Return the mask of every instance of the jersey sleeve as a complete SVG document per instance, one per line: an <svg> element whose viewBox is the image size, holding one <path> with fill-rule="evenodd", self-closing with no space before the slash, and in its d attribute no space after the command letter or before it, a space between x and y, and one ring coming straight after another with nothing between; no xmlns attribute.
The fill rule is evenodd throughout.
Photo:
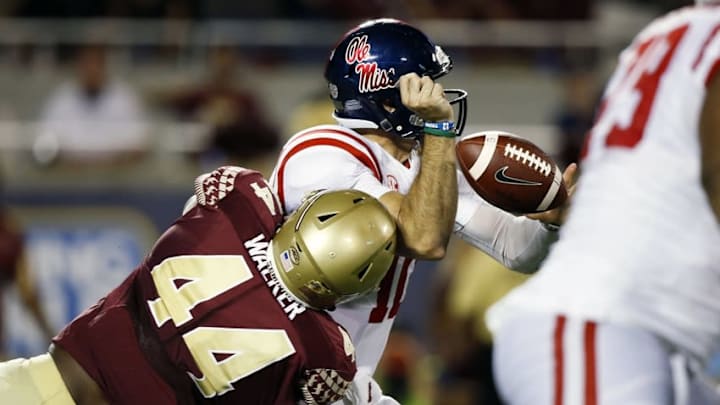
<svg viewBox="0 0 720 405"><path fill-rule="evenodd" d="M541 223L523 216L515 216L488 203L475 193L460 172L459 181L459 194L458 205L454 230L457 235L475 247L485 252L510 269L524 273L531 273L537 270L538 266L547 255L550 245L557 240L557 232L549 231L543 227Z"/></svg>
<svg viewBox="0 0 720 405"><path fill-rule="evenodd" d="M458 186L458 203L455 224L455 229L458 230L466 225L476 210L479 205L488 204L480 197L479 197L469 184L467 180L460 170L457 170Z"/></svg>
<svg viewBox="0 0 720 405"><path fill-rule="evenodd" d="M377 169L366 159L364 154L358 154L352 145L327 145L319 144L305 148L294 153L286 153L282 155L271 179L271 184L277 193L286 212L290 213L298 207L307 193L318 190L327 189L335 190L353 188L367 193L376 198L380 197L391 189L381 183Z"/></svg>
<svg viewBox="0 0 720 405"><path fill-rule="evenodd" d="M699 54L694 62L693 66L697 79L707 86L710 82L717 74L720 69L720 21L715 26L710 29L709 33L700 50Z"/></svg>

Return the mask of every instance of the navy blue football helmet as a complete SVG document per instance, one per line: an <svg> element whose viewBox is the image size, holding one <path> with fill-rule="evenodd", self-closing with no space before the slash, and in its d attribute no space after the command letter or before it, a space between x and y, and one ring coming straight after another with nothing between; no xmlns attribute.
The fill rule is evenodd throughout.
<svg viewBox="0 0 720 405"><path fill-rule="evenodd" d="M452 67L452 61L439 46L434 45L421 31L403 22L392 19L377 19L365 22L347 33L331 53L325 71L325 76L335 108L334 116L340 125L355 129L366 128L379 128L402 137L419 138L423 133L423 120L402 104L399 90L395 84L402 75L413 72L421 76L428 76L434 80L447 74ZM460 134L465 124L467 91L456 89L449 89L444 91L452 104L457 104L455 131Z"/></svg>

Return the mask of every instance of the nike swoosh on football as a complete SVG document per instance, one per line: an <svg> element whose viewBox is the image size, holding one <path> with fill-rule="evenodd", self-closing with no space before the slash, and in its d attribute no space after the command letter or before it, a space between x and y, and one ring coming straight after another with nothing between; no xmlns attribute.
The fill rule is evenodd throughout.
<svg viewBox="0 0 720 405"><path fill-rule="evenodd" d="M495 172L495 181L506 184L528 186L537 186L542 185L542 183L536 182L531 181L519 178L511 177L505 174L508 169L508 166L503 166Z"/></svg>

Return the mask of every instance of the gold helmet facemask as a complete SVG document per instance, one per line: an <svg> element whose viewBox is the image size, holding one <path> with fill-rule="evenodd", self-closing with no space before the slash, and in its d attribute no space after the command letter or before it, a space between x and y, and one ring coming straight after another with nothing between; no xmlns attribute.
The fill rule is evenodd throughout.
<svg viewBox="0 0 720 405"><path fill-rule="evenodd" d="M363 192L355 190L323 191L310 195L279 229L272 241L272 253L279 278L291 294L310 307L317 309L334 309L335 305L365 294L377 288L393 261L396 249L396 225L394 220L378 200Z"/></svg>

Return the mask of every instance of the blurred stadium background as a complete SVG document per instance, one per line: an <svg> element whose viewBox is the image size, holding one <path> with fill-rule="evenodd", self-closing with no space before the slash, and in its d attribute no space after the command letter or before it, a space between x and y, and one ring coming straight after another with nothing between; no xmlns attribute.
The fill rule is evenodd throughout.
<svg viewBox="0 0 720 405"><path fill-rule="evenodd" d="M468 130L504 129L532 139L564 164L574 160L602 86L619 52L645 23L669 9L689 4L691 0L314 0L227 1L223 0L4 0L0 2L0 165L3 211L2 255L3 305L2 352L7 357L36 354L46 349L48 337L124 278L141 259L156 236L179 215L197 174L226 163L256 168L269 175L281 142L305 126L331 121L322 73L327 53L341 34L363 19L384 16L404 19L420 27L455 60L455 68L442 84L470 91ZM490 339L481 322L484 308L523 278L498 270L495 263L455 242L450 257L439 263L420 263L409 287L379 374L385 389L408 404L496 404L489 372ZM11 254L18 251L18 234L24 247L22 256Z"/></svg>

